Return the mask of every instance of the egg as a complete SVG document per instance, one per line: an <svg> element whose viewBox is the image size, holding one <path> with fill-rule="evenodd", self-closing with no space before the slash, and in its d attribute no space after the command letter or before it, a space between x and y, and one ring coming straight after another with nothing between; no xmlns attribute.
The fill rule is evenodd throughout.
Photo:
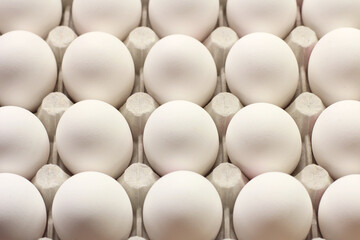
<svg viewBox="0 0 360 240"><path fill-rule="evenodd" d="M273 34L281 38L285 38L294 27L297 15L297 5L296 0L278 0L274 1L262 0L227 0L226 9L227 19L230 27L237 32L240 37L255 32L264 32Z"/></svg>
<svg viewBox="0 0 360 240"><path fill-rule="evenodd" d="M129 126L125 119L119 111L107 103L96 100L86 100L75 104L68 109L62 116L58 124L56 131L56 144L59 155L65 166L73 173L77 173L87 171L95 171L102 172L116 178L120 176L129 164L131 160L133 148L133 140Z"/></svg>
<svg viewBox="0 0 360 240"><path fill-rule="evenodd" d="M352 28L341 28L332 31L325 35L315 46L310 56L308 67L308 77L311 90L313 93L320 97L324 104L328 106L340 100L360 100L360 68L358 63L360 60L360 47L358 43L360 40L360 30Z"/></svg>
<svg viewBox="0 0 360 240"><path fill-rule="evenodd" d="M104 174L97 172L85 172L74 175L61 185L55 196L52 208L52 212L55 230L61 240L116 240L114 239L124 240L128 238L132 229L133 215L131 203L129 198L123 187L114 179Z"/></svg>
<svg viewBox="0 0 360 240"><path fill-rule="evenodd" d="M265 33L253 33L239 39L230 50L225 65L225 70L226 80L230 91L238 97L242 103L246 105L258 102L265 102L274 104L283 108L287 106L295 94L299 80L299 73L298 64L295 55L287 44L281 39L271 34Z"/></svg>
<svg viewBox="0 0 360 240"><path fill-rule="evenodd" d="M226 134L226 147L228 155L232 163L239 167L248 178L253 178L258 175L263 173L275 171L287 173L292 173L298 164L301 156L302 142L299 130L295 122L290 115L280 108L274 105L266 103L256 103L245 107L235 114L229 124Z"/></svg>
<svg viewBox="0 0 360 240"><path fill-rule="evenodd" d="M57 79L57 64L53 52L45 41L38 36L30 32L24 31L13 31L4 34L0 38L0 105L12 105L22 107L34 112L39 106L43 98L48 94L54 90Z"/></svg>
<svg viewBox="0 0 360 240"><path fill-rule="evenodd" d="M330 174L335 179L351 174L360 174L360 101L346 100L344 101L340 101L326 108L319 116L315 123L312 134L312 148L315 159L318 164L326 169Z"/></svg>
<svg viewBox="0 0 360 240"><path fill-rule="evenodd" d="M43 38L46 38L49 32L54 28L59 25L62 17L62 0L45 0L47 1L39 0L0 0L0 32L4 34L4 33L16 30L22 30L29 31L38 35Z"/></svg>
<svg viewBox="0 0 360 240"><path fill-rule="evenodd" d="M255 240L302 240L306 238L311 226L313 215L313 209L310 197L304 186L297 180L291 176L284 173L274 172L261 174L247 183L240 192L236 200L233 214L234 228L238 239Z"/></svg>
<svg viewBox="0 0 360 240"><path fill-rule="evenodd" d="M327 240L337 240L341 239L352 240L356 240L360 239L360 205L359 207L360 195L358 189L360 182L360 174L354 174L352 175L344 176L336 181L328 187L321 199L318 214L318 220L320 229L323 236Z"/></svg>
<svg viewBox="0 0 360 240"><path fill-rule="evenodd" d="M18 175L9 173L0 173L0 190L1 194L0 201L0 239L13 240L32 240L41 238L45 230L47 221L46 207L41 195L34 185L26 179Z"/></svg>
<svg viewBox="0 0 360 240"><path fill-rule="evenodd" d="M47 163L49 155L50 149L49 139L45 128L38 118L33 114L27 110L19 107L11 106L0 107L0 172L2 173L6 172L20 175L28 179L31 179L41 167Z"/></svg>
<svg viewBox="0 0 360 240"><path fill-rule="evenodd" d="M123 104L130 95L134 86L135 76L135 67L130 52L122 42L114 36L107 33L97 32L91 32L82 35L74 40L67 49L64 55L62 66L63 81L67 92L75 102L88 99L95 99L104 101L118 108Z"/></svg>
<svg viewBox="0 0 360 240"><path fill-rule="evenodd" d="M149 0L149 18L152 28L161 38L173 34L184 34L195 38L200 41L203 41L211 32L215 27L217 23L219 12L219 0Z"/></svg>
<svg viewBox="0 0 360 240"><path fill-rule="evenodd" d="M159 40L150 50L145 60L143 74L145 87L147 91L155 100L161 104L173 100L185 100L193 102L199 105L204 106L212 97L216 87L217 77L217 71L215 63L209 51L202 43L191 37L183 35L171 35Z"/></svg>
<svg viewBox="0 0 360 240"><path fill-rule="evenodd" d="M209 172L216 160L219 148L219 138L216 126L209 114L202 108L195 104L187 101L178 100L166 103L155 110L150 116L145 126L143 139L145 155L150 165L158 174L162 175L179 170L187 170L196 172L203 175Z"/></svg>
<svg viewBox="0 0 360 240"><path fill-rule="evenodd" d="M188 171L177 171L168 174L159 179L150 189L145 199L143 210L144 225L148 235L151 240L166 240L170 239L175 240L208 240L215 239L220 229L222 220L222 207L221 200L214 186L204 177L196 173Z"/></svg>
<svg viewBox="0 0 360 240"><path fill-rule="evenodd" d="M360 2L352 0L344 0L340 1L336 0L303 0L302 7L302 18L304 25L314 30L319 38L323 37L327 33L338 28L349 27L360 28Z"/></svg>
<svg viewBox="0 0 360 240"><path fill-rule="evenodd" d="M141 0L104 0L100 1L96 0L74 0L72 7L72 17L76 31L80 34L95 31L100 31L112 34L122 40L126 38L130 32L140 24L142 13L142 7Z"/></svg>

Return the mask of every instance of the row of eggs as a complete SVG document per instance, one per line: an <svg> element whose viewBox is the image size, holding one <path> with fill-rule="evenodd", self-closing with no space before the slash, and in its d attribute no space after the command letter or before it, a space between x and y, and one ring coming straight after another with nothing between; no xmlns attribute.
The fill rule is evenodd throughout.
<svg viewBox="0 0 360 240"><path fill-rule="evenodd" d="M147 194L142 210L144 225L150 240L199 240L214 240L221 227L223 212L221 199L215 187L205 177L190 171L175 171L164 176L154 183ZM61 185L54 198L51 211L55 229L61 240L103 240L128 239L133 223L132 204L126 192L119 182L105 174L97 172L82 172L71 177ZM304 186L292 176L278 172L269 172L257 176L245 185L237 197L232 213L234 230L238 239L265 240L303 240L307 235L311 226L314 212L311 200ZM19 175L8 173L0 173L0 190L2 194L0 201L0 239L13 240L33 240L41 237L45 229L47 218L45 204L39 192L33 184ZM318 211L319 226L324 237L328 240L356 240L360 236L358 231L359 215L358 201L360 200L356 187L360 182L360 174L344 176L334 182L325 192L321 199Z"/></svg>
<svg viewBox="0 0 360 240"><path fill-rule="evenodd" d="M73 174L85 171L99 171L116 178L121 175L130 163L133 152L133 138L128 123L120 112L112 106L104 102L96 100L84 100L73 105L62 115L56 130L56 148L63 163ZM178 99L162 105L151 114L145 126L143 137L145 156L151 167L161 176L176 170L187 170L206 175L214 165L219 151L219 136L215 123L207 112L196 104ZM277 106L266 103L249 104L234 115L228 126L225 139L227 152L232 163L238 166L247 177L252 178L262 173L273 171L292 173L298 164L301 156L302 142L298 127L289 114ZM360 102L352 100L336 102L322 112L315 124L312 136L312 146L316 162L325 168L334 179L354 173L360 173L360 166L357 160L358 155ZM38 118L27 110L13 106L0 107L0 171L18 174L30 179L34 176L38 169L48 161L50 145L46 130Z"/></svg>
<svg viewBox="0 0 360 240"><path fill-rule="evenodd" d="M287 106L295 94L299 79L299 68L294 54L290 48L282 39L267 33L253 33L243 37L234 44L227 57L225 67L225 74L228 87L245 105L258 102L265 102L277 105L282 108ZM62 64L62 73L64 85L71 98L76 101L95 99L107 102L116 107L120 107L132 92L135 80L135 68L130 52L120 40L110 34L99 32L91 32L82 35L74 40L65 52ZM213 58L207 48L200 42L186 35L174 34L159 40L151 49L145 60L143 71L144 82L147 92L161 104L173 100L187 100L202 106L209 102L214 93L217 82L217 69ZM34 34L24 31L13 31L0 36L0 104L20 106L32 111L36 110L45 96L54 90L57 78L57 66L53 53L44 40ZM338 101L347 99L360 100L357 62L359 58L360 49L357 43L360 39L360 30L352 28L339 28L325 35L315 46L310 56L308 68L309 81L312 92L319 96L327 106Z"/></svg>
<svg viewBox="0 0 360 240"><path fill-rule="evenodd" d="M356 143L356 134L353 134L356 129L356 119L354 119L354 109L358 109L358 103L354 101L345 101L347 102L342 102L330 107L324 113L322 118L319 118L318 122L322 121L323 123L321 127L320 123L315 126L314 133L318 130L319 134L313 136L313 146L321 144L328 146L326 148L324 147L320 150L314 150L314 154L318 162L329 170L333 177L337 178L350 173L357 171L356 165L353 165L355 158L357 152L349 151L344 152L343 149L348 149L349 145L352 150L355 150L351 147ZM344 82L336 81L339 77L343 78L344 72L335 72L329 71L329 69L340 69L335 67L340 63L344 63L344 65L340 66L342 69L346 69L347 76L352 75L351 77L347 78L349 81L353 81L356 77L356 71L348 71L352 63L356 63L356 54L353 53L357 48L355 43L357 38L358 33L353 29L343 29L342 32L338 31L336 38L338 39L338 43L343 43L343 48L338 48L336 52L331 53L332 52L328 50L333 48L333 40L328 40L328 47L323 47L323 50L319 50L319 52L323 51L323 57L316 61L313 62L320 62L317 64L321 66L319 70L315 71L309 66L309 76L311 82L311 74L320 79L324 79L323 82L324 82L322 86L316 87L320 84L312 85L312 89L316 94L320 96L326 105L329 105L334 102L339 100L337 99L333 100L331 99L337 98L337 95L334 97L330 94L338 94L338 92L346 92L348 95L344 97L339 97L344 99L352 98L357 99L356 90L353 86L357 85L343 87ZM256 216L252 210L257 209L261 206L263 206L263 202L258 203L254 203L254 198L260 195L260 199L265 195L273 195L275 192L263 192L258 189L254 190L247 190L246 192L244 188L243 194L241 200L239 195L238 202L242 202L236 204L246 207L247 205L247 209L241 208L240 209L235 207L234 217L235 229L237 234L239 238L250 239L263 239L263 235L262 237L261 234L265 234L266 239L300 239L304 237L308 230L310 212L307 197L303 196L302 190L298 190L302 193L294 194L300 199L302 199L302 208L297 206L302 212L302 215L298 215L294 212L294 216L299 216L303 219L296 219L296 230L298 235L274 235L274 232L281 233L277 229L272 226L272 234L269 234L266 227L267 221L259 223L260 219L253 219L250 217ZM338 221L339 221L339 214L347 213L343 208L343 211L339 210L339 201L342 200L343 206L349 208L354 212L354 216L356 216L356 209L354 202L354 198L356 201L356 195L349 196L352 192L342 192L338 189L350 189L354 192L351 188L352 184L354 184L354 181L358 181L355 176L348 176L350 177L343 178L331 188L329 188L327 195L325 195L321 206L325 206L319 209L319 217L320 225L322 232L327 239L357 239L358 234L353 236L349 235L355 232L348 228L351 224L351 218L344 218L345 224L339 226ZM155 206L153 202L150 206L158 207L158 209L150 209L148 216L156 216L160 218L155 221L151 218L148 219L147 230L150 235L151 239L165 239L174 238L174 232L180 232L180 234L182 229L178 230L178 224L173 226L173 228L170 226L164 226L165 229L169 229L169 233L163 232L156 232L159 228L159 223L169 222L169 216L165 216L165 221L159 213L160 212L164 211L163 207L167 205L165 205L170 199L165 199L162 201L156 198L155 196L152 201L162 203ZM68 222L71 215L64 210L71 211L69 206L74 204L73 200L67 202L66 196L65 196L62 203L58 203L58 205L65 207L58 211L60 214L58 222L63 222ZM207 238L207 236L201 235L187 236L189 235L179 235L179 239L190 239L192 238L197 239L211 239L216 235L215 230L219 228L219 222L221 222L221 217L220 220L211 223L215 225L208 225L208 228L214 231L207 231L206 234L212 234L212 237ZM61 229L62 227L58 223L57 230L63 232L61 237L63 239L72 239L73 235L70 234L83 234L78 231L72 233L68 228L71 227L78 226L72 222L65 226L63 231ZM219 217L219 210L222 206L217 203L217 208L212 202L208 204L213 204L211 210L207 209L203 209L209 214L217 214ZM131 229L131 225L129 228L129 224L132 224L130 220L126 223L124 222L118 223L118 227L121 223L127 230L124 230L125 233L118 233L116 240L120 236L125 236L122 238L126 238L127 233L128 229ZM171 186L166 188L166 190L161 189L157 192L158 197L164 195L164 192L168 192L174 185L174 183L167 183ZM247 102L244 97L241 97L240 93L236 93L236 91L231 89L231 84L228 80L229 87L232 92L237 95L241 99L244 104L249 104L253 102ZM309 6L311 1L307 1L307 5L305 0L303 7L303 17L305 24L307 24L305 7ZM268 186L264 183L266 182L270 184L276 184L272 176L271 181L268 179L262 181L258 180L261 184L261 187ZM239 160L238 166L240 166L244 172L248 171L247 174L251 179L251 169L246 171L246 166L242 166L241 160ZM344 49L353 49L349 52L353 52L345 55L350 56L344 60L340 57L344 55ZM279 202L280 200L289 199L289 191L286 192L286 198L284 195L280 195L276 202ZM131 209L126 202L126 197L122 197L122 206L126 208ZM179 199L179 205L172 206L170 209L176 209L180 212L179 207L180 203L184 205L184 201L180 201L183 199ZM155 28L155 20L153 20L152 23L154 30L161 36L165 36L160 31ZM90 239L95 236L95 239L100 239L102 238L95 234L91 236L87 235L84 239ZM312 26L314 30L318 33L318 36L325 35L320 32L326 30L317 30L316 26ZM160 21L168 23L174 25L174 23L170 21L164 21L163 18L163 11L160 17ZM328 90L329 86L328 85L329 78L333 81L331 85L334 86L333 89ZM92 206L83 211L87 214L92 214L89 210L95 208ZM238 126L234 131L239 132L244 131L244 129ZM74 192L78 192L80 187L76 188L68 195L74 195ZM231 27L231 15L228 11L228 19ZM83 83L79 83L78 85L74 87L75 89L79 87L84 87ZM239 156L237 152L237 147L233 151L234 156ZM126 214L129 219L129 210L123 210L124 214ZM174 194L178 200L179 191L178 189ZM264 231L258 231L258 226L263 226ZM327 0L325 6L330 6L333 4ZM343 161L345 155L346 161L351 163L344 165ZM205 225L197 228L197 230L202 229L206 229ZM88 73L87 77L93 76L94 72ZM303 224L303 228L298 227L298 224L302 222ZM88 143L86 139L85 142L80 143L82 144L92 144L92 142ZM324 93L320 93L321 89L325 89L327 91ZM340 228L344 228L342 231L337 228L334 228L334 226L338 226ZM44 70L50 65L43 65L43 70ZM291 185L291 189L300 189L292 185ZM239 35L245 35L239 33L236 27L232 26L237 31ZM286 182L285 177L282 180L280 176L281 182ZM233 164L238 161L233 157ZM80 199L78 207L83 204ZM67 86L67 90L71 93L70 87ZM74 100L78 101L75 96L71 96ZM215 219L220 219L212 216L206 216ZM87 183L91 182L91 179L87 178ZM254 222L252 223L248 223L250 218ZM331 209L332 210L331 214L329 213L327 209ZM283 92L292 92L288 88L287 90ZM274 216L274 213L269 213L269 216ZM13 224L8 228L13 230ZM254 19L250 22L257 24ZM339 128L338 122L340 121L342 123ZM229 155L231 155L232 150L229 149ZM193 183L197 181L194 179L190 181ZM317 20L314 24L322 22ZM151 93L155 97L156 99L156 93ZM152 168L156 169L154 162ZM291 232L291 227L287 226L287 230L288 228ZM245 46L242 50L249 49ZM212 199L217 197L212 194ZM188 211L193 212L196 210L192 209ZM231 3L231 1L228 1L228 7ZM356 12L356 8L352 8L353 11ZM339 133L343 137L339 139ZM199 186L199 188L205 188L205 186ZM259 193L259 195L251 195L255 193ZM94 195L99 194L99 192L93 193ZM181 178L180 176L176 176L177 179ZM88 5L88 2L84 1L86 5ZM315 88L320 88L320 90L315 90ZM260 166L265 166L264 162ZM256 166L256 171L260 170ZM102 223L107 221L102 219ZM89 223L92 227L94 223ZM108 227L112 226L109 223L107 226ZM161 9L159 6L155 9ZM240 16L245 16L245 14L241 14ZM77 27L77 30L79 31L80 27ZM229 80L232 77L227 76ZM278 105L284 107L279 104L271 102ZM260 173L255 173L254 172L255 176ZM339 194L342 197L339 200ZM20 237L20 239L25 239L24 237ZM235 9L234 7L230 8L227 9ZM93 19L93 15L89 14L88 16L92 16ZM293 23L294 22L290 22L292 27ZM149 200L150 198L153 195L149 195ZM206 233L195 233L198 234L204 234ZM90 22L89 18L86 22ZM333 38L335 38L335 34L333 34ZM50 60L48 64L52 64ZM204 85L200 85L203 87L200 89L203 89ZM239 91L245 87L241 87ZM356 94L354 98L352 94ZM162 101L157 99L161 103L163 103ZM351 135L347 134L351 131ZM40 210L38 207L34 209ZM289 217L285 220L289 221ZM317 9L324 9L324 7L320 7L322 8ZM270 25L275 27L275 24ZM250 41L255 42L255 39ZM330 128L334 131L329 131ZM160 170L156 170L157 172L162 171ZM101 181L98 178L97 182ZM322 216L321 212L325 213ZM87 220L89 215L86 215ZM311 71L316 72L312 74ZM235 75L239 76L237 72ZM173 92L172 95L177 94ZM336 117L341 116L340 119ZM89 203L88 199L85 201ZM269 210L272 208L268 206ZM145 215L145 208L144 210L144 217ZM189 230L187 228L184 232ZM295 233L287 233L290 234L295 234ZM164 7L167 4L163 4ZM287 5L286 9L289 9ZM181 9L178 6L177 9ZM319 15L317 12L315 15ZM325 61L321 59L327 59ZM107 69L103 70L107 72ZM325 73L325 76L321 75ZM90 83L86 83L87 86ZM249 83L245 84L249 86ZM33 87L29 88L33 90ZM341 91L338 91L340 87ZM262 109L261 111L267 111ZM335 152L339 150L341 152ZM323 157L319 156L323 154ZM249 186L247 189L250 188L250 183ZM294 201L293 204L297 204ZM238 216L244 216L243 218ZM154 225L152 227L148 225ZM307 25L311 26L310 23ZM196 31L198 34L199 30ZM244 93L246 94L249 90ZM5 20L1 22L6 22ZM189 25L194 25L193 23ZM256 46L252 48L257 48ZM237 66L241 64L236 64ZM165 102L170 100L165 100ZM196 100L191 100L194 102ZM0 102L0 104L5 105ZM285 106L288 102L284 104ZM203 103L199 105L204 105ZM249 205L246 204L247 201ZM334 216L334 211L336 213ZM122 228L118 230L123 230ZM32 84L27 85L31 86ZM250 201L251 203L251 208L250 205ZM336 222L336 225L333 223ZM172 14L173 16L176 14ZM328 54L330 53L330 57ZM351 97L349 97L350 93ZM331 119L329 123L329 119ZM315 127L318 125L319 127ZM193 215L191 219L193 219ZM154 0L151 1L155 2ZM75 23L75 16L74 21ZM328 61L333 60L335 61ZM159 84L162 85L163 83ZM328 100L326 99L331 98ZM62 213L65 212L66 214ZM192 225L196 226L195 224ZM73 11L74 14L74 8ZM249 19L246 20L249 21ZM261 40L258 41L261 42ZM86 65L86 63L83 64ZM343 89L346 88L346 90ZM150 92L150 90L147 91ZM331 151L328 150L331 149ZM268 200L271 201L271 199ZM263 221L263 219L260 220Z"/></svg>
<svg viewBox="0 0 360 240"><path fill-rule="evenodd" d="M360 27L359 17L360 3L356 1L319 0L315 1L309 0L279 0L270 2L265 0L226 0L226 7L227 21L240 37L253 32L268 32L283 38L290 32L294 25L297 17L297 2L301 3L301 13L304 24L315 30L318 36L321 37L330 31L340 27ZM189 35L201 41L205 39L215 27L218 19L220 3L225 1L213 0L149 0L144 2L148 7L150 24L157 34L162 37L177 33ZM139 26L142 17L142 0L105 0L100 2L96 0L73 0L72 7L72 13L74 25L78 33L81 34L92 31L100 31L110 33L122 40L126 38L131 30ZM50 0L45 2L40 0L19 0L15 1L9 0L0 0L0 32L3 33L14 30L27 30L35 33L44 38L46 37L50 30L60 24L62 13L62 0Z"/></svg>

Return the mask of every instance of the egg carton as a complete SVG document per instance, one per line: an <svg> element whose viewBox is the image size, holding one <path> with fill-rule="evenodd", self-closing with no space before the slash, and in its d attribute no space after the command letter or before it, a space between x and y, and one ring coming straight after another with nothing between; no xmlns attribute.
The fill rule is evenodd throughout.
<svg viewBox="0 0 360 240"><path fill-rule="evenodd" d="M159 177L151 168L146 159L143 148L143 133L146 122L152 112L159 106L153 98L145 92L143 77L143 69L144 61L149 50L160 39L149 26L147 10L148 0L142 0L143 5L141 25L132 31L124 42L133 57L136 71L136 78L133 93L119 110L124 116L128 122L133 136L134 148L131 164L117 181L123 186L130 198L133 208L134 220L130 240L148 239L143 223L142 208L146 194ZM204 107L214 120L219 134L220 147L216 163L207 178L216 188L221 198L223 206L223 222L216 240L225 240L236 239L232 221L232 214L235 201L240 191L248 181L246 177L239 168L229 162L225 145L225 135L227 127L231 119L242 107L238 98L229 92L226 82L224 68L226 57L233 44L239 39L236 33L228 27L225 15L226 0L220 0L220 9L217 27L204 42L214 58L218 73L218 79L215 93L211 101ZM302 25L300 11L298 6L298 16L294 28L285 40L295 54L299 65L300 79L297 91L292 102L285 110L292 116L300 130L302 141L302 150L301 159L293 175L305 186L312 200L314 211L311 229L306 240L321 240L321 235L318 227L317 216L317 211L322 194L333 181L325 169L315 164L312 153L311 144L311 134L316 119L325 108L320 99L310 92L306 71L310 54L317 41L314 31ZM55 91L44 98L36 114L46 128L51 144L51 151L48 163L40 169L32 180L44 199L48 213L48 221L43 240L59 240L54 227L51 208L54 197L61 184L67 180L71 174L63 164L57 152L55 134L58 122L64 112L73 104L68 96L62 80L61 65L62 59L67 47L77 37L71 19L71 0L63 0L64 11L61 25L52 30L47 38L47 42L55 55L59 70L58 79ZM298 0L298 5L301 6L302 1Z"/></svg>

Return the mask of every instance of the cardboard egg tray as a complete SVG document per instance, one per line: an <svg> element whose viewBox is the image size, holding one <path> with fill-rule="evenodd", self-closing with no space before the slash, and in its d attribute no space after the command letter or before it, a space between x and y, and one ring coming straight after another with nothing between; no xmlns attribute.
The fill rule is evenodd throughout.
<svg viewBox="0 0 360 240"><path fill-rule="evenodd" d="M149 166L143 151L143 132L145 124L150 115L158 106L155 100L145 92L142 67L146 56L150 49L159 39L149 25L147 10L147 0L143 0L143 8L141 26L133 30L124 42L132 54L137 74L133 92L126 102L120 109L128 122L132 132L134 144L134 150L131 163L124 173L118 180L128 193L133 207L134 219L131 239L148 239L142 220L142 208L145 197L151 186L159 177ZM231 47L239 38L233 30L227 27L225 12L226 0L220 0L221 5L217 27L204 42L205 46L209 49L214 58L218 72L218 82L214 96L205 108L216 124L218 130L220 142L220 148L217 160L210 174L206 176L213 184L219 192L223 205L223 222L216 240L231 239L236 239L232 221L232 212L237 195L248 180L236 166L230 163L226 153L225 133L228 125L233 115L243 107L240 102L227 88L224 71L224 66L227 55ZM295 27L285 40L294 52L298 61L300 73L299 85L295 97L286 110L295 120L300 130L303 142L301 160L293 175L304 184L310 195L314 208L314 214L311 229L306 239L321 239L316 213L321 196L332 181L328 173L314 162L311 146L311 133L316 119L325 108L320 99L310 92L307 77L307 65L310 53L317 41L315 33L310 29L301 25L300 10L298 16ZM61 25L52 30L46 40L55 54L59 69L58 82L55 91L44 98L36 114L46 128L51 142L51 152L48 163L39 170L32 181L39 190L43 197L48 211L48 223L43 239L59 240L53 225L51 207L54 196L60 186L71 174L62 163L56 150L55 134L57 123L64 112L73 104L68 97L62 81L61 63L65 50L76 37L71 18L71 0L65 0L63 17Z"/></svg>

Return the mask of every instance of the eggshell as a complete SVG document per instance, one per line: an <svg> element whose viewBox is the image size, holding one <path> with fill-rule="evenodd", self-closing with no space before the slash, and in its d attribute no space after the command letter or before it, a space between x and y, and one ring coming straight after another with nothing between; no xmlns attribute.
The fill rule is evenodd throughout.
<svg viewBox="0 0 360 240"><path fill-rule="evenodd" d="M45 128L37 117L30 112L22 108L13 106L0 107L0 172L5 172L17 174L29 179L31 179L41 167L47 163L50 149L49 139Z"/></svg>
<svg viewBox="0 0 360 240"><path fill-rule="evenodd" d="M60 158L67 168L73 173L77 173L85 171L96 171L105 173L113 177L119 177L129 164L131 160L133 145L132 135L128 124L125 119L119 111L107 103L96 100L86 100L75 104L66 111L61 118L58 124L56 132L56 144Z"/></svg>
<svg viewBox="0 0 360 240"><path fill-rule="evenodd" d="M72 17L76 30L80 35L88 32L97 31L105 32L113 35L123 40L127 37L130 32L140 24L142 9L141 0L74 0L72 7Z"/></svg>
<svg viewBox="0 0 360 240"><path fill-rule="evenodd" d="M360 66L359 68L360 54L360 30L352 28L341 28L332 31L325 35L315 46L310 56L308 70L308 75L311 91L321 98L324 104L327 106L341 100L360 100Z"/></svg>
<svg viewBox="0 0 360 240"><path fill-rule="evenodd" d="M226 134L226 145L228 155L232 163L239 167L248 178L252 178L262 173L275 171L287 173L291 174L298 164L301 154L302 145L300 132L295 122L290 115L280 108L274 105L265 103L256 103L243 108L233 117L229 124Z"/></svg>
<svg viewBox="0 0 360 240"><path fill-rule="evenodd" d="M187 171L178 171L166 175L158 180L150 189L145 199L143 211L144 224L148 235L151 240L166 240L170 239L175 240L208 240L215 239L221 226L222 218L222 207L221 200L215 188L207 179L196 173Z"/></svg>
<svg viewBox="0 0 360 240"><path fill-rule="evenodd" d="M170 172L180 170L187 170L196 172L203 175L207 173L215 163L219 148L219 139L216 126L209 114L204 109L193 103L179 100L169 102L161 106L154 111L149 118L145 126L143 139L144 143L144 148L147 159L152 168L160 175L164 175Z"/></svg>
<svg viewBox="0 0 360 240"><path fill-rule="evenodd" d="M360 173L360 101L347 100L345 101L341 101L331 105L322 112L315 123L312 134L312 147L314 156L317 163L328 171L332 177L336 179L351 174Z"/></svg>
<svg viewBox="0 0 360 240"><path fill-rule="evenodd" d="M0 0L0 32L4 33L16 30L23 30L35 33L36 34L43 38L46 38L49 32L54 28L59 25L62 17L62 4L61 0Z"/></svg>
<svg viewBox="0 0 360 240"><path fill-rule="evenodd" d="M267 32L276 35L281 38L285 38L294 26L297 15L297 5L296 0L278 0L274 1L264 0L227 0L226 10L228 23L231 28L236 31L239 36L243 36L250 33L259 32Z"/></svg>
<svg viewBox="0 0 360 240"><path fill-rule="evenodd" d="M219 0L149 0L149 17L152 29L161 37L164 37L173 34L184 34L195 38L200 41L203 41L215 27L218 19L219 9Z"/></svg>
<svg viewBox="0 0 360 240"><path fill-rule="evenodd" d="M352 240L356 240L360 239L360 194L357 187L360 185L360 175L355 174L343 177L331 184L322 197L319 207L318 218L320 229L323 236L327 240L337 240L341 239Z"/></svg>
<svg viewBox="0 0 360 240"><path fill-rule="evenodd" d="M259 102L265 102L274 104L284 108L288 105L295 93L298 85L299 75L298 63L294 54L288 45L281 39L271 34L265 33L254 33L246 36L237 41L231 49L228 55L225 66L226 81L231 92L237 96L244 105Z"/></svg>
<svg viewBox="0 0 360 240"><path fill-rule="evenodd" d="M202 43L191 37L183 35L171 35L160 40L150 50L144 64L144 83L147 91L155 100L161 104L173 100L187 100L203 106L210 100L215 90L217 79L217 71L215 63L209 51Z"/></svg>
<svg viewBox="0 0 360 240"><path fill-rule="evenodd" d="M22 31L13 31L5 34L0 37L0 105L13 105L25 108L31 111L36 111L44 97L48 94L53 91L57 80L57 66L55 58L52 51L45 41L38 36L30 32Z"/></svg>
<svg viewBox="0 0 360 240"><path fill-rule="evenodd" d="M128 238L132 229L133 217L131 202L123 187L114 179L104 174L96 172L84 172L73 176L63 183L56 194L53 202L52 211L55 229L61 240L71 240L75 239L80 240L124 240Z"/></svg>
<svg viewBox="0 0 360 240"><path fill-rule="evenodd" d="M67 49L64 55L62 66L63 79L66 90L74 101L79 101L89 99L95 99L104 101L118 108L123 104L130 95L134 86L135 72L135 67L130 52L120 40L110 34L98 32L91 32L82 35L74 40Z"/></svg>
<svg viewBox="0 0 360 240"><path fill-rule="evenodd" d="M47 218L45 204L39 192L33 184L21 176L9 173L0 173L0 190L1 194L0 201L0 239L9 240L34 240L42 237L46 226Z"/></svg>
<svg viewBox="0 0 360 240"><path fill-rule="evenodd" d="M297 180L291 176L283 173L275 172L261 174L247 183L240 192L235 203L233 216L234 224L234 228L238 239L255 240L302 240L306 238L311 226L313 215L313 210L311 200L304 186Z"/></svg>
<svg viewBox="0 0 360 240"><path fill-rule="evenodd" d="M305 26L307 26L316 32L317 36L321 38L327 33L335 29L345 27L349 27L360 28L360 2L352 0L340 0L342 1L334 0L303 0L302 9L302 19Z"/></svg>

